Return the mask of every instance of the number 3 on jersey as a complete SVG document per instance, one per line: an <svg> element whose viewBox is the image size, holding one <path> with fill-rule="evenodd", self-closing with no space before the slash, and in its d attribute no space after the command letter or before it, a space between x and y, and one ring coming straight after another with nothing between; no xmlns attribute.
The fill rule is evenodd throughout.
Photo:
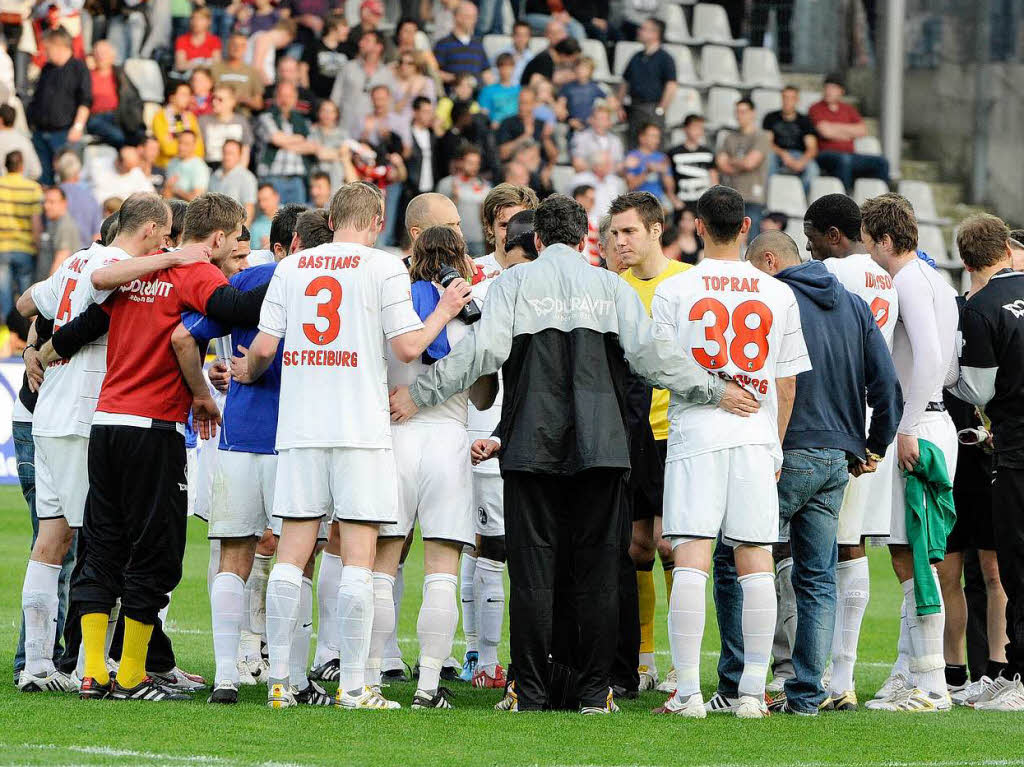
<svg viewBox="0 0 1024 767"><path fill-rule="evenodd" d="M302 327L304 333L309 341L316 345L327 345L334 341L340 333L341 320L339 311L342 298L342 287L336 278L328 276L319 276L310 282L305 291L305 296L319 298L324 290L328 293L317 305L316 317L327 321L327 327L321 330L317 327L317 323L304 323Z"/></svg>
<svg viewBox="0 0 1024 767"><path fill-rule="evenodd" d="M737 306L730 317L727 307L720 301L714 298L702 298L693 305L688 316L690 322L703 322L710 313L713 323L704 327L706 342L714 342L715 350L713 355L707 345L690 349L696 363L707 369L718 370L725 368L730 359L737 368L746 372L755 372L763 367L769 352L767 338L773 323L772 311L762 302L753 300L744 301ZM731 343L727 342L726 333L731 323L733 334ZM755 327L750 326L751 317L756 318L757 323Z"/></svg>

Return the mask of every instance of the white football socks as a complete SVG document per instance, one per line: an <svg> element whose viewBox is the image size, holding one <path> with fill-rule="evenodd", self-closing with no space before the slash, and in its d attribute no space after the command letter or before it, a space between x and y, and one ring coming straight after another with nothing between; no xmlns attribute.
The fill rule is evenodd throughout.
<svg viewBox="0 0 1024 767"><path fill-rule="evenodd" d="M329 661L338 659L336 628L337 593L342 571L342 560L339 556L323 552L317 579L316 592L318 611L318 624L316 648L313 665L317 667Z"/></svg>
<svg viewBox="0 0 1024 767"><path fill-rule="evenodd" d="M311 579L302 577L298 614L293 632L290 650L289 675L290 684L298 690L303 690L308 686L309 682L306 671L312 632L313 592L313 585Z"/></svg>
<svg viewBox="0 0 1024 767"><path fill-rule="evenodd" d="M290 674L290 661L292 638L298 616L303 577L302 569L293 565L279 562L273 567L268 580L266 591L266 620L267 640L270 666L269 678L276 681L287 680Z"/></svg>
<svg viewBox="0 0 1024 767"><path fill-rule="evenodd" d="M475 574L477 563L477 558L464 553L461 558L459 579L463 634L466 642L466 652L476 652L478 648L478 631L475 595Z"/></svg>
<svg viewBox="0 0 1024 767"><path fill-rule="evenodd" d="M417 633L420 649L420 674L418 689L433 694L437 689L443 664L450 654L458 617L456 598L457 577L453 574L436 573L425 577L422 590L423 598L418 617Z"/></svg>
<svg viewBox="0 0 1024 767"><path fill-rule="evenodd" d="M221 572L214 578L210 593L213 639L216 666L215 684L230 683L237 686L239 682L239 674L236 660L240 641L245 583L237 574L229 572Z"/></svg>
<svg viewBox="0 0 1024 767"><path fill-rule="evenodd" d="M700 693L700 652L705 623L705 594L708 574L698 569L681 567L673 569L673 581L669 604L668 627L673 664L677 675L676 698L682 703L695 693Z"/></svg>
<svg viewBox="0 0 1024 767"><path fill-rule="evenodd" d="M900 621L898 640L898 654L891 673L896 674L901 674L909 680L913 680L913 675L910 669L911 656L913 651L911 643L908 619L908 610L913 610L914 599L911 599L909 604L906 596L906 592L904 588L904 598L901 604Z"/></svg>
<svg viewBox="0 0 1024 767"><path fill-rule="evenodd" d="M395 629L396 619L394 598L395 578L385 572L374 572L372 577L373 611L372 626L366 668L366 685L373 686L380 684L382 658L389 639Z"/></svg>
<svg viewBox="0 0 1024 767"><path fill-rule="evenodd" d="M491 677L495 675L498 662L498 648L501 638L505 609L505 595L503 577L505 564L491 559L481 557L477 559L474 577L474 590L477 601L477 622L479 630L479 653L478 666L487 672Z"/></svg>
<svg viewBox="0 0 1024 767"><path fill-rule="evenodd" d="M913 652L911 657L910 668L914 675L916 686L928 692L944 695L948 692L945 679L944 639L945 610L941 600L941 592L935 570L931 568L931 576L940 600L940 612L926 615L917 615L913 578L903 584L908 610L908 624Z"/></svg>
<svg viewBox="0 0 1024 767"><path fill-rule="evenodd" d="M248 630L257 635L266 635L266 593L273 557L264 556L256 553L249 577L246 582L245 599L248 615Z"/></svg>
<svg viewBox="0 0 1024 767"><path fill-rule="evenodd" d="M338 636L340 659L340 669L339 688L355 695L362 695L374 616L374 580L372 570L347 564L343 569L338 594Z"/></svg>
<svg viewBox="0 0 1024 767"><path fill-rule="evenodd" d="M53 653L59 604L58 595L58 587L61 565L52 565L32 560L29 560L26 570L22 594L22 605L25 629L25 671L31 674L45 674L53 671Z"/></svg>
<svg viewBox="0 0 1024 767"><path fill-rule="evenodd" d="M403 666L402 656L397 639L397 626L399 622L402 601L404 594L404 564L399 563L397 575L394 580L393 597L394 625L390 634L387 638L381 654L381 668L386 671L393 670L401 670Z"/></svg>
<svg viewBox="0 0 1024 767"><path fill-rule="evenodd" d="M837 563L837 589L836 620L831 651L833 666L830 690L834 698L854 688L853 676L862 622L870 596L869 562L865 556L857 559Z"/></svg>
<svg viewBox="0 0 1024 767"><path fill-rule="evenodd" d="M763 700L777 615L777 608L773 573L755 573L737 578L743 591L742 624L744 666L737 690L741 696L751 696L759 700Z"/></svg>

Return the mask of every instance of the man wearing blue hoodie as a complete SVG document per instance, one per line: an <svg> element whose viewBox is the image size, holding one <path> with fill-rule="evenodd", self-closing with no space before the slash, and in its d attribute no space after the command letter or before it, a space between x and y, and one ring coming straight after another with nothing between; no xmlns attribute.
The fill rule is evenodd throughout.
<svg viewBox="0 0 1024 767"><path fill-rule="evenodd" d="M819 261L802 262L795 242L783 232L767 232L755 239L748 248L747 258L755 267L789 285L796 297L812 369L797 376L796 403L783 443L784 461L778 485L782 537L788 537L793 557L792 579L797 608L797 628L792 657L796 678L786 681L784 712L814 716L828 700L821 681L831 644L835 616L838 515L848 477L873 472L893 439L902 413L902 393L888 348L866 303L843 287ZM715 555L716 597L722 636L735 635L741 618L738 607L741 603L729 549L720 545ZM738 678L730 678L732 669L742 667L742 660L725 657L736 650L724 642L718 691L727 697L735 691ZM865 394L873 413L865 440ZM724 624L735 621L736 631Z"/></svg>

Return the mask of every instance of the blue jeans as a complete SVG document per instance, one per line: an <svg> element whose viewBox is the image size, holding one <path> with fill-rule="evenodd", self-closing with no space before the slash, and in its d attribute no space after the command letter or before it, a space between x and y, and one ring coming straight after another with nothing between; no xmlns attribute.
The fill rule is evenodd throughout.
<svg viewBox="0 0 1024 767"><path fill-rule="evenodd" d="M207 6L211 13L211 33L221 39L222 43L226 45L229 36L234 22L234 17L228 11L226 7L212 6Z"/></svg>
<svg viewBox="0 0 1024 767"><path fill-rule="evenodd" d="M851 190L856 179L864 177L875 178L890 182L888 161L883 155L866 155L829 151L825 151L818 154L817 162L821 172L826 175L830 175L840 178L848 192Z"/></svg>
<svg viewBox="0 0 1024 767"><path fill-rule="evenodd" d="M533 34L539 36L544 34L546 26L550 22L551 18L549 14L528 13L523 15L522 19L530 25ZM582 40L586 39L586 31L583 25L575 19L570 19L566 26L569 36Z"/></svg>
<svg viewBox="0 0 1024 767"><path fill-rule="evenodd" d="M811 184L820 174L819 167L815 161L811 160L799 175L803 185L805 193L809 193ZM787 168L776 154L772 153L769 158L769 176L776 174L796 175L792 171ZM786 150L790 155L795 158L801 157L803 153L795 150Z"/></svg>
<svg viewBox="0 0 1024 767"><path fill-rule="evenodd" d="M302 176L279 176L273 175L264 177L264 181L272 185L279 195L281 204L294 203L307 204L307 196L306 179Z"/></svg>
<svg viewBox="0 0 1024 767"><path fill-rule="evenodd" d="M49 131L34 130L31 137L33 146L40 161L42 172L38 182L44 186L53 185L54 181L53 161L59 151L68 145L68 129Z"/></svg>
<svg viewBox="0 0 1024 767"><path fill-rule="evenodd" d="M781 537L785 539L787 530L793 558L792 579L797 608L797 625L792 660L796 676L785 683L787 702L796 711L815 713L827 695L820 682L831 646L835 619L838 516L849 475L845 452L833 449L797 449L785 451L782 472L778 485ZM719 667L719 692L729 697L736 697L743 664L742 645L742 591L737 579L732 548L719 542L714 553L714 595L722 640Z"/></svg>
<svg viewBox="0 0 1024 767"><path fill-rule="evenodd" d="M33 546L38 534L38 520L35 509L35 487L34 446L31 423L13 422L12 429L20 486L29 508L33 532L32 539ZM68 601L68 594L70 578L75 561L75 543L72 539L72 544L62 564L58 585L59 604L53 658L55 663L63 652L61 644ZM14 671L16 675L25 667L25 632L24 621L22 617L19 639L14 661Z"/></svg>
<svg viewBox="0 0 1024 767"><path fill-rule="evenodd" d="M504 34L505 32L503 25L503 3L499 0L478 0L479 12L478 20L475 32L477 36L483 36L489 34Z"/></svg>
<svg viewBox="0 0 1024 767"><path fill-rule="evenodd" d="M32 284L35 267L35 256L26 252L10 251L1 251L0 256L0 317L7 317L14 305L14 290L21 294Z"/></svg>
<svg viewBox="0 0 1024 767"><path fill-rule="evenodd" d="M118 149L126 144L126 136L121 127L116 113L112 112L89 115L86 128L87 133L94 135L103 143Z"/></svg>

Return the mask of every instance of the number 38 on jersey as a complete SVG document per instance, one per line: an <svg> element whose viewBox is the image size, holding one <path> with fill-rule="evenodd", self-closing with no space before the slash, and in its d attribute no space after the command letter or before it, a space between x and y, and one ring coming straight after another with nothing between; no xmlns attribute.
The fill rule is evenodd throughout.
<svg viewBox="0 0 1024 767"><path fill-rule="evenodd" d="M770 308L759 300L744 300L731 311L722 301L713 297L704 297L694 303L687 316L691 322L703 323L704 329L703 343L692 346L690 353L698 364L709 370L725 370L731 361L733 368L749 373L757 372L763 368L769 352L768 339L773 323L773 316Z"/></svg>

